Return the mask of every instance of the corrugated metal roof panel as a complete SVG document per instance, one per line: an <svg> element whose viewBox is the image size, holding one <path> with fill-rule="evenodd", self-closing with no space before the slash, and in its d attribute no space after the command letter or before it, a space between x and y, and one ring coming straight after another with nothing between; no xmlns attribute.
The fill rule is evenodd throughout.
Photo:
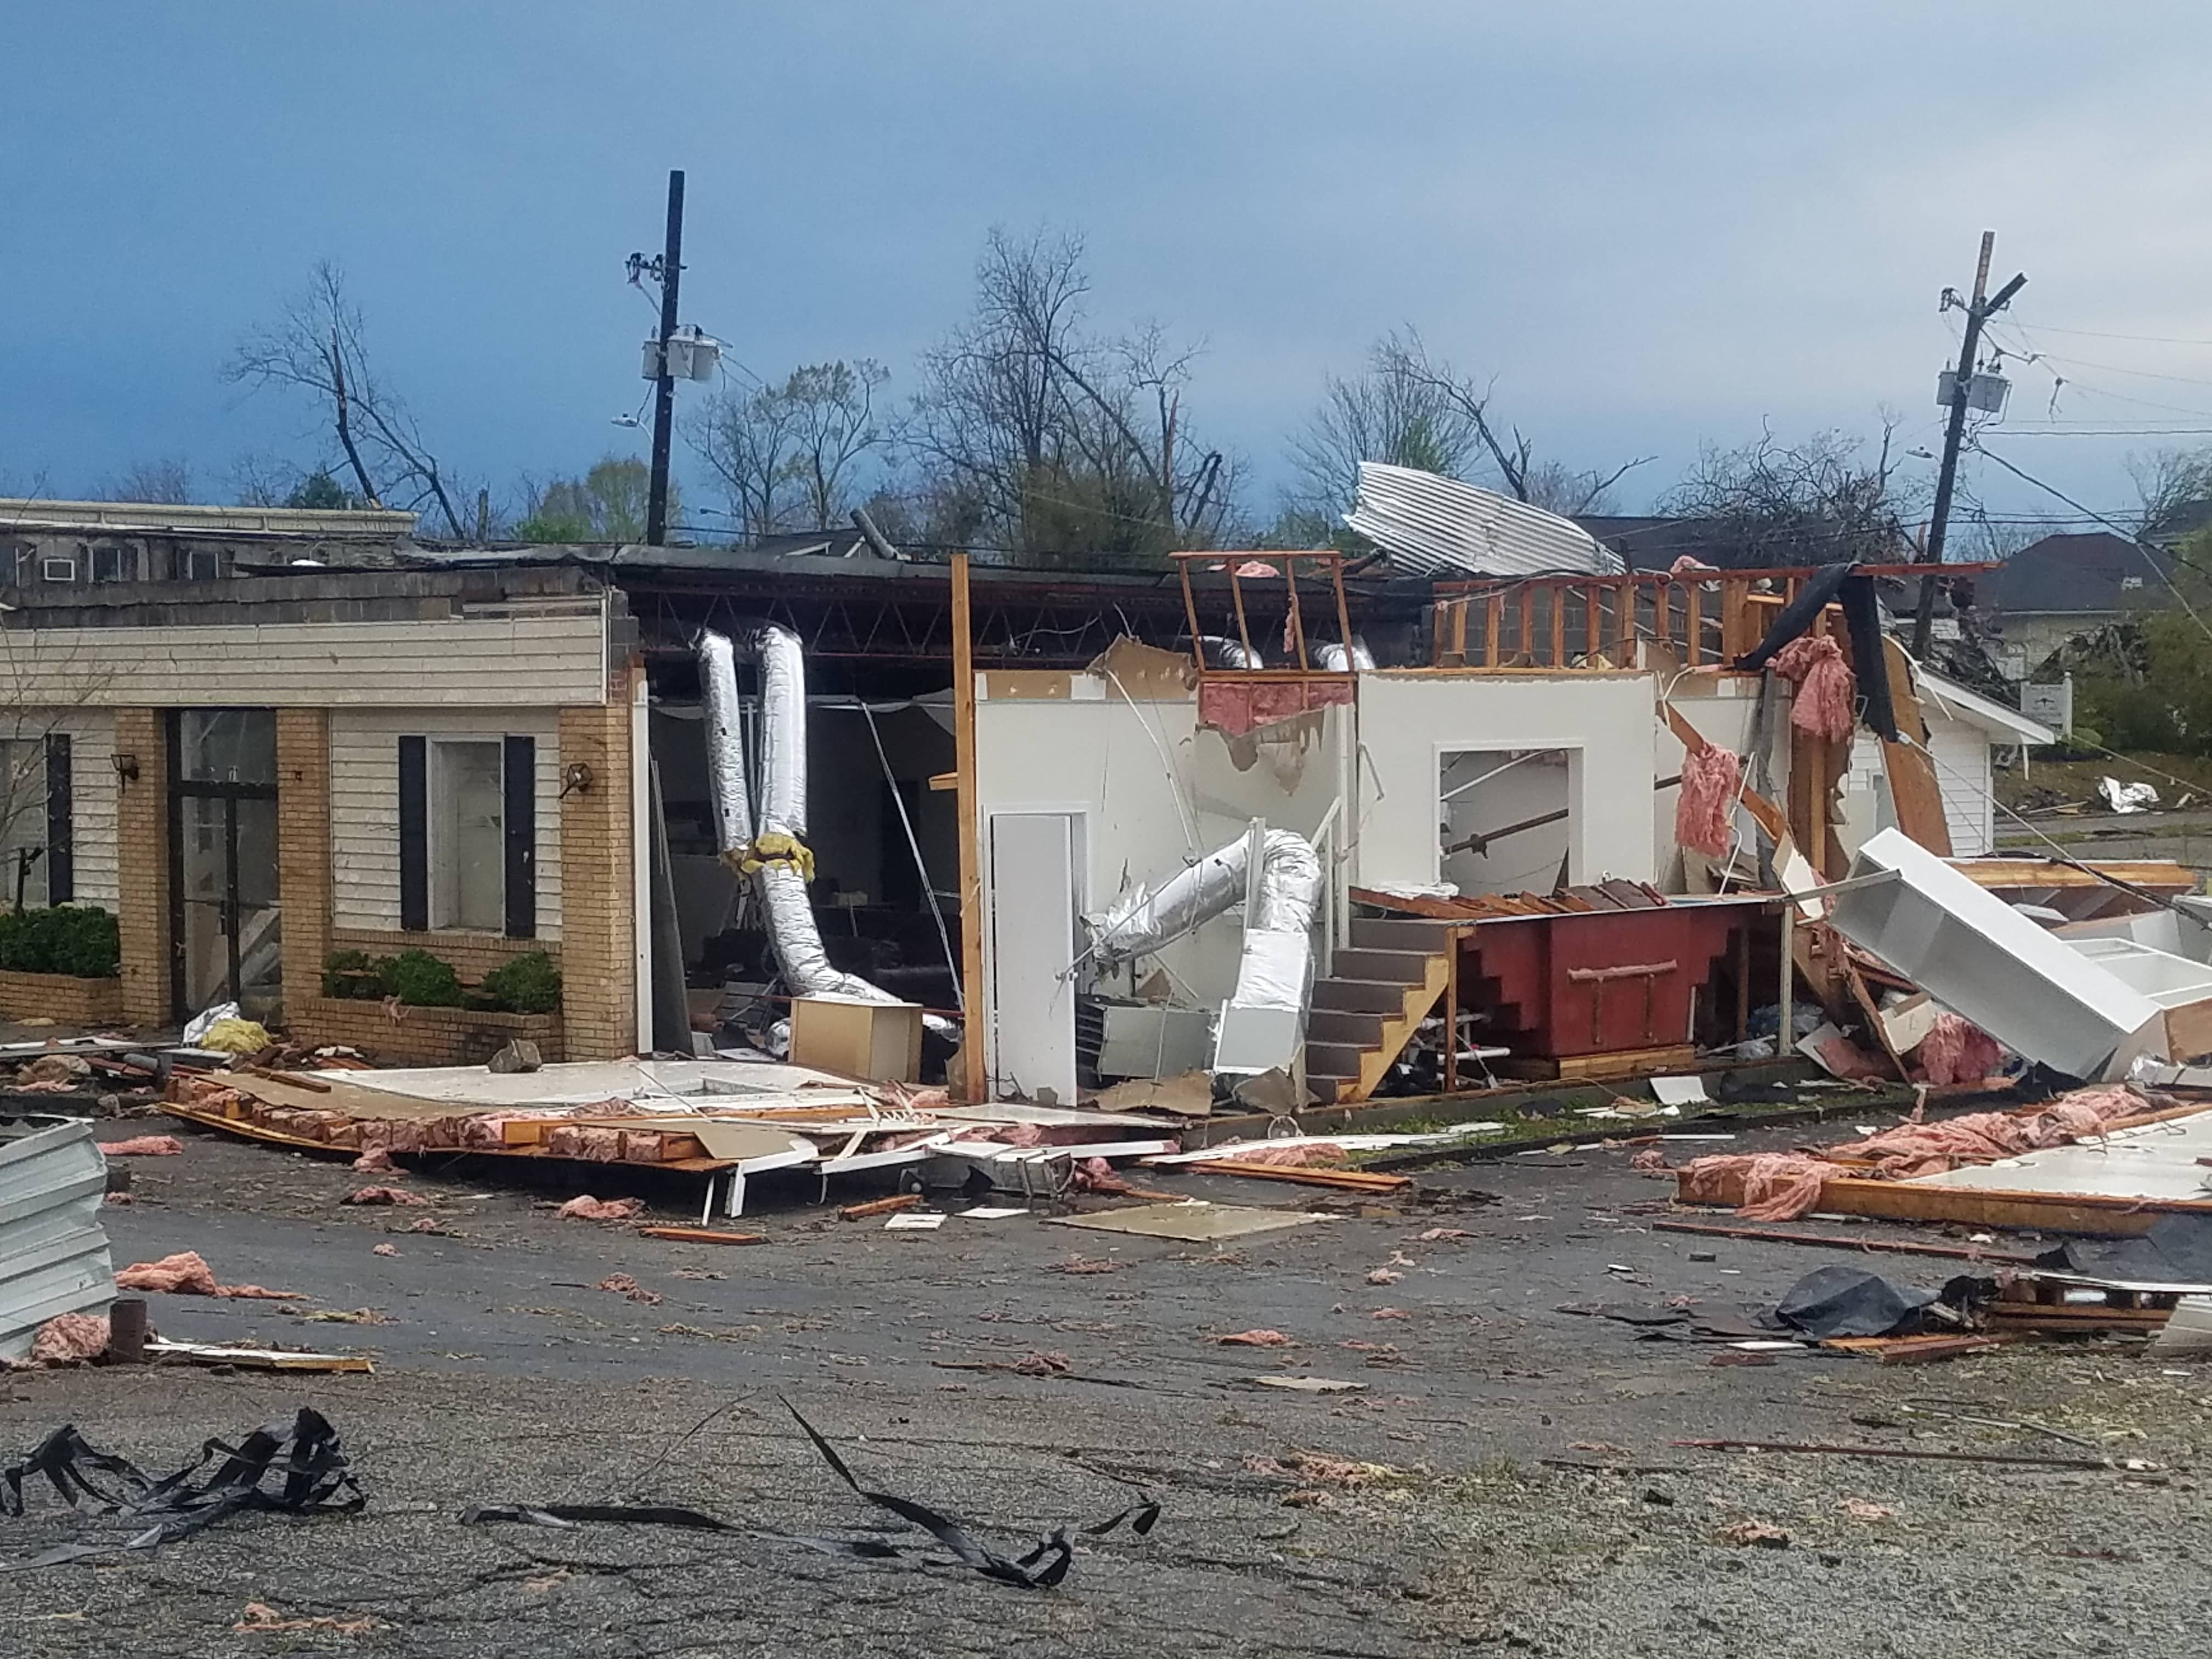
<svg viewBox="0 0 2212 1659"><path fill-rule="evenodd" d="M1619 558L1583 528L1567 519L1482 488L1432 473L1385 464L1364 462L1360 464L1358 501L1344 520L1352 529L1389 551L1395 567L1418 574L1527 575L1553 573L1616 574L1623 568Z"/></svg>
<svg viewBox="0 0 2212 1659"><path fill-rule="evenodd" d="M109 1243L100 1218L106 1185L106 1163L88 1120L63 1122L0 1144L0 1358L23 1358L40 1325L60 1313L100 1310L112 1303L116 1293Z"/></svg>

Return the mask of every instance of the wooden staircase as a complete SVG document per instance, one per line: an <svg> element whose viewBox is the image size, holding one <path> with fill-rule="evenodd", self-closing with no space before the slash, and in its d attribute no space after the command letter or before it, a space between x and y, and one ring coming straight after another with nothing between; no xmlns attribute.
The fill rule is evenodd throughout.
<svg viewBox="0 0 2212 1659"><path fill-rule="evenodd" d="M1433 1011L1447 984L1453 930L1449 923L1418 918L1357 918L1351 922L1350 943L1336 950L1328 975L1315 981L1305 1050L1307 1085L1325 1103L1342 1103L1368 1099L1421 1022Z"/></svg>

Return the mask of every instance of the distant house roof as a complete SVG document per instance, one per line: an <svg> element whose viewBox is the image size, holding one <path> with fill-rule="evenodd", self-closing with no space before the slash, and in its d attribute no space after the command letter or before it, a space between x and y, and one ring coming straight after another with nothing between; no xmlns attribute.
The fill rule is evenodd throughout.
<svg viewBox="0 0 2212 1659"><path fill-rule="evenodd" d="M2165 580L2172 568L2170 555L2154 553L2117 534L2099 532L2050 535L2013 555L2002 568L1980 577L1978 592L1983 603L2000 614L2054 613L2110 613L2159 607L2165 600Z"/></svg>
<svg viewBox="0 0 2212 1659"><path fill-rule="evenodd" d="M1705 558L1715 538L1709 523L1700 519L1658 516L1577 515L1574 521L1596 539L1620 555L1631 570L1666 570L1682 555Z"/></svg>

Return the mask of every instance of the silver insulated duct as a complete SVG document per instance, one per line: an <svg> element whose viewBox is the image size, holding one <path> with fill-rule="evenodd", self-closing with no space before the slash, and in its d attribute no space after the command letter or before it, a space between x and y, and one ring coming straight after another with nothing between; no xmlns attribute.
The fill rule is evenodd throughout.
<svg viewBox="0 0 2212 1659"><path fill-rule="evenodd" d="M752 877L785 985L793 997L836 997L883 1004L903 1000L859 977L836 969L829 963L806 891L812 859L807 846L805 669L798 636L779 624L762 623L735 640L711 631L702 632L696 648L702 690L710 793L719 855L732 870ZM759 793L757 803L750 791L735 668L740 654L759 664L762 684Z"/></svg>
<svg viewBox="0 0 2212 1659"><path fill-rule="evenodd" d="M1260 865L1255 914L1245 929L1235 990L1224 1013L1224 1035L1242 1011L1270 1010L1290 1019L1272 1024L1288 1038L1267 1063L1289 1065L1295 1047L1297 1019L1305 1009L1311 953L1311 929L1324 884L1318 857L1307 839L1288 831L1271 829L1261 836L1239 836L1152 890L1137 890L1090 923L1092 953L1103 965L1150 953L1244 901L1254 841L1260 842ZM1265 1065L1229 1066L1218 1055L1217 1069L1266 1070Z"/></svg>

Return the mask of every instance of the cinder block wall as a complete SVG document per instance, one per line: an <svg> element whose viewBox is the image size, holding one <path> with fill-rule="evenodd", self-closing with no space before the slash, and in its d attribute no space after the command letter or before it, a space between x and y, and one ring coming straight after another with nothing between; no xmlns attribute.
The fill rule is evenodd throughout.
<svg viewBox="0 0 2212 1659"><path fill-rule="evenodd" d="M635 951L635 904L631 778L631 704L634 678L642 669L627 665L611 674L608 701L602 706L563 708L559 715L559 749L562 772L580 762L591 768L591 787L563 800L560 825L563 887L561 951L563 986L562 1022L564 1052L570 1060L613 1059L635 1052L637 1018Z"/></svg>
<svg viewBox="0 0 2212 1659"><path fill-rule="evenodd" d="M118 708L113 714L115 753L136 759L137 778L119 778L117 817L118 860L118 915L125 1018L137 1025L162 1025L171 1019L170 872L167 805L167 748L161 710L148 708Z"/></svg>

